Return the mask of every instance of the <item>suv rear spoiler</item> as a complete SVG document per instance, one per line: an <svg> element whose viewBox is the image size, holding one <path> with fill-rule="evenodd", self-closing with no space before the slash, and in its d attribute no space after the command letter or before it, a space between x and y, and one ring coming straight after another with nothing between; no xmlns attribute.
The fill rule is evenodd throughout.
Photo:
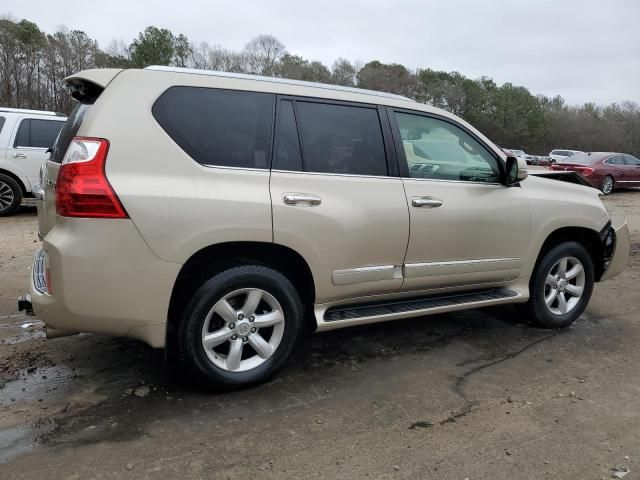
<svg viewBox="0 0 640 480"><path fill-rule="evenodd" d="M82 103L92 103L106 87L123 69L91 69L85 70L65 78L64 82L70 90L71 96Z"/></svg>

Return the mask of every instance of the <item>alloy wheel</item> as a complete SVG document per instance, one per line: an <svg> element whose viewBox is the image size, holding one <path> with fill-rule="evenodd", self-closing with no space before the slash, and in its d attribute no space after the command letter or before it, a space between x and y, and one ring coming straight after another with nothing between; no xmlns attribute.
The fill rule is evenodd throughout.
<svg viewBox="0 0 640 480"><path fill-rule="evenodd" d="M1 181L0 182L0 211L6 210L10 208L14 201L14 193L11 187L7 184Z"/></svg>
<svg viewBox="0 0 640 480"><path fill-rule="evenodd" d="M609 176L607 176L603 179L602 186L602 192L605 194L610 194L613 189L613 178Z"/></svg>
<svg viewBox="0 0 640 480"><path fill-rule="evenodd" d="M586 280L584 267L580 260L574 257L564 257L556 262L546 276L544 291L546 306L550 312L556 315L563 315L572 311L578 304L583 294Z"/></svg>
<svg viewBox="0 0 640 480"><path fill-rule="evenodd" d="M285 321L283 309L278 301L270 293L258 288L245 288L230 292L216 302L206 316L202 329L202 345L209 360L217 367L230 372L242 372L258 367L270 358L278 347L283 337Z"/></svg>

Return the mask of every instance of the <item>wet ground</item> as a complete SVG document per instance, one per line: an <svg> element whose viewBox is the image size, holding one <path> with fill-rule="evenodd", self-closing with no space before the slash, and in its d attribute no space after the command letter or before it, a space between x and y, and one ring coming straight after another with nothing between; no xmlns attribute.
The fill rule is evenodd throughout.
<svg viewBox="0 0 640 480"><path fill-rule="evenodd" d="M17 313L14 301L27 284L36 228L35 212L26 208L19 216L0 219L0 478L179 478L184 479L341 478L490 479L511 478L600 479L630 469L626 479L640 478L640 348L640 191L624 191L606 198L607 207L629 217L634 244L627 270L614 280L598 285L588 311L575 326L563 331L548 331L524 325L510 306L414 319L315 335L276 380L254 389L222 395L203 394L184 387L164 366L162 353L131 340L85 335L45 341L41 322Z"/></svg>

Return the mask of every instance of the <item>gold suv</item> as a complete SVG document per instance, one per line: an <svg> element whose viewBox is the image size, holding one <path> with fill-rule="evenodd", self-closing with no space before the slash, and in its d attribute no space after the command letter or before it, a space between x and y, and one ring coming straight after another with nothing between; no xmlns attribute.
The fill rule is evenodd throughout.
<svg viewBox="0 0 640 480"><path fill-rule="evenodd" d="M137 338L156 348L168 347L181 368L203 386L225 389L263 382L284 364L307 324L317 331L506 303L520 304L520 312L546 328L569 326L585 310L595 284L621 272L630 248L626 221L613 225L595 189L582 185L575 173L559 172L562 180L528 176L524 162L510 157L473 127L450 113L392 94L280 79L152 66L142 70L103 69L83 71L65 80L78 104L62 129L42 174L43 192L37 199L42 247L35 257L30 293L20 304L46 322L48 338L86 331Z"/></svg>

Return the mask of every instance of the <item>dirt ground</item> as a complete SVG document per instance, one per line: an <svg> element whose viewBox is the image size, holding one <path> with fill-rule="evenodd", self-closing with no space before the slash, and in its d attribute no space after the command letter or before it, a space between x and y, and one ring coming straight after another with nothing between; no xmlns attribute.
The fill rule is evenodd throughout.
<svg viewBox="0 0 640 480"><path fill-rule="evenodd" d="M615 468L631 470L626 480L640 478L640 313L640 191L617 192L604 200L608 208L629 218L633 247L626 271L617 278L597 286L588 309L577 325L562 331L547 331L522 324L512 307L471 311L388 323L315 335L307 348L272 382L250 390L212 396L183 388L168 375L161 353L134 341L87 334L45 341L41 322L17 313L15 298L26 290L32 256L37 247L35 211L26 209L13 218L0 218L0 479L86 478L275 479L337 478L364 479L611 479ZM150 393L139 397L130 392L144 385Z"/></svg>

